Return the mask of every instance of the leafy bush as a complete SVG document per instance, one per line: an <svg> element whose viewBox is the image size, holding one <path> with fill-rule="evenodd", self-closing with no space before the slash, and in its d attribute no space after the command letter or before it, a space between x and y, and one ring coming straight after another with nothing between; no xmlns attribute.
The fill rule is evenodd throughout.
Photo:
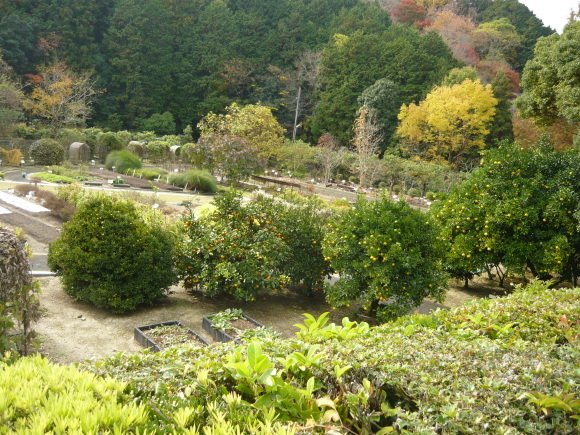
<svg viewBox="0 0 580 435"><path fill-rule="evenodd" d="M56 140L50 139L42 139L32 143L30 150L30 155L37 165L47 166L52 165L59 165L64 161L65 153L63 148Z"/></svg>
<svg viewBox="0 0 580 435"><path fill-rule="evenodd" d="M169 142L157 140L153 140L146 144L147 155L149 160L153 162L162 161L168 154L170 146Z"/></svg>
<svg viewBox="0 0 580 435"><path fill-rule="evenodd" d="M331 272L330 263L325 260L322 250L322 242L324 238L326 221L322 213L322 205L317 197L309 197L301 202L295 202L288 206L280 205L280 210L276 210L272 215L272 222L276 223L278 230L288 249L288 252L280 266L283 274L289 278L289 284L299 287L296 289L311 295L313 291L319 291L323 289L324 280Z"/></svg>
<svg viewBox="0 0 580 435"><path fill-rule="evenodd" d="M420 195L420 191L416 188L410 188L407 193L410 196L414 198L419 197Z"/></svg>
<svg viewBox="0 0 580 435"><path fill-rule="evenodd" d="M447 245L444 261L449 271L457 278L469 278L470 274L491 265L502 265L495 269L502 287L505 273L522 275L528 271L535 277L546 279L556 277L573 281L580 271L580 212L580 171L576 170L580 156L580 150L555 151L548 143L540 143L537 147L525 149L509 143L483 153L482 166L471 173L467 181L455 187L445 201L434 202L431 213L443 226L441 238Z"/></svg>
<svg viewBox="0 0 580 435"><path fill-rule="evenodd" d="M22 358L10 366L0 364L0 387L3 392L3 399L0 405L0 412L3 416L2 423L4 430L16 433L133 433L137 427L144 427L148 419L148 410L146 406L132 403L131 398L123 393L125 384L108 378L104 379L72 367L52 364L38 354L33 357Z"/></svg>
<svg viewBox="0 0 580 435"><path fill-rule="evenodd" d="M231 428L238 427L240 433L264 433L254 429L258 421L268 422L271 433L322 433L319 429L336 433L457 433L576 433L578 427L574 415L573 399L578 390L577 362L580 356L577 338L570 342L566 337L578 336L580 326L570 320L579 318L580 289L548 290L545 284L535 283L529 289L517 290L511 297L470 303L468 307L426 315L407 316L376 328L346 320L340 325L327 325L327 316L307 317L295 340L268 340L266 344L212 346L195 350L177 348L160 353L118 354L92 364L89 369L99 374L112 375L129 383L128 387L141 401L152 405L158 412L150 414L152 427L190 429L208 426L228 428L216 433L232 433ZM496 316L492 323L496 329L508 331L494 336L486 332L485 318L491 314ZM565 313L570 321L567 327L562 326L560 313ZM531 311L520 313L522 306L531 307ZM163 379L147 374L164 373Z"/></svg>
<svg viewBox="0 0 580 435"><path fill-rule="evenodd" d="M272 201L252 202L246 206L242 205L241 197L232 190L214 199L216 210L207 220L196 220L192 214L184 220L185 239L178 249L177 268L186 288L191 289L200 285L208 296L216 296L229 293L239 300L254 300L256 295L264 291L277 290L289 280L282 273L279 267L288 251L276 224L270 220L271 214L266 212L273 206Z"/></svg>
<svg viewBox="0 0 580 435"><path fill-rule="evenodd" d="M369 202L363 196L359 197L354 207L350 209L336 222L331 225L331 229L324 241L324 254L334 270L340 274L340 279L326 289L328 302L336 306L344 306L358 300L362 301L365 308L382 321L407 313L411 309L420 305L424 297L443 298L446 282L440 260L443 254L442 245L438 240L438 227L421 211L413 209L404 202L395 203L382 194L373 202Z"/></svg>
<svg viewBox="0 0 580 435"><path fill-rule="evenodd" d="M146 222L139 215L132 202L114 199L101 195L95 195L82 201L71 221L64 224L59 238L49 246L48 265L60 277L65 291L76 299L92 303L98 307L117 313L127 312L141 305L151 305L161 299L168 287L175 282L175 273L173 268L174 250L174 238L161 223Z"/></svg>
<svg viewBox="0 0 580 435"><path fill-rule="evenodd" d="M429 191L427 193L426 191L425 197L430 201L431 201L435 200L436 196L437 195L433 192Z"/></svg>
<svg viewBox="0 0 580 435"><path fill-rule="evenodd" d="M142 163L138 156L137 156L128 150L120 150L118 151L114 151L107 155L105 162L105 166L108 170L112 170L113 167L115 167L115 171L121 173L125 173L129 169L139 169L142 167Z"/></svg>
<svg viewBox="0 0 580 435"><path fill-rule="evenodd" d="M213 193L217 192L217 182L214 176L213 176L208 172L204 170L190 170L182 173L172 174L169 178L169 183L173 185L193 190L197 190L202 192Z"/></svg>

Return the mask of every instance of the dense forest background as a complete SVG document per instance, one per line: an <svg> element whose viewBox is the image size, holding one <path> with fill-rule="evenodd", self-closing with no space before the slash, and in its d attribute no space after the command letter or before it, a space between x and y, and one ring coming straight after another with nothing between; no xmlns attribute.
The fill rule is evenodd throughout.
<svg viewBox="0 0 580 435"><path fill-rule="evenodd" d="M230 103L251 104L260 103L271 108L281 124L291 136L297 110L298 137L313 144L325 133L331 133L345 146L353 137L352 125L361 104L374 105L383 140L382 149L392 145L400 106L420 102L437 85L441 85L453 68L472 67L484 84L493 83L500 71L507 76L508 91L502 78L503 100L495 91L498 104L493 124L502 130L489 135L490 139L513 138L511 100L519 93L520 76L527 61L532 59L537 38L554 34L527 7L515 0L264 0L101 0L2 0L0 4L0 52L3 60L13 70L25 93L46 74L46 69L57 64L66 66L80 75L90 73L95 94L87 124L114 130L139 130L152 115L170 113L175 122L175 130L163 134L180 133L189 125L194 127L209 112L223 113Z"/></svg>

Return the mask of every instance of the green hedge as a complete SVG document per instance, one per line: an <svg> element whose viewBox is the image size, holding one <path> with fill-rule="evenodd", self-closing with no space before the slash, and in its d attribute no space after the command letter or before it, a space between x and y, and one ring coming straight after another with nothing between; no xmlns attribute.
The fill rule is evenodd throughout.
<svg viewBox="0 0 580 435"><path fill-rule="evenodd" d="M246 338L244 345L222 344L202 348L176 347L160 353L120 354L81 366L88 374L73 368L50 364L39 356L22 358L11 366L0 363L0 413L3 429L17 433L187 433L191 434L228 433L281 434L332 433L383 434L387 433L498 434L572 434L578 432L580 361L579 289L550 290L544 283L536 282L506 298L472 302L458 309L427 315L414 315L374 328L344 319L341 325L327 324L327 313L316 319L308 314L295 339Z"/></svg>
<svg viewBox="0 0 580 435"><path fill-rule="evenodd" d="M536 283L525 290L519 290L507 298L475 302L457 310L441 311L432 315L414 315L374 328L345 320L342 325L325 325L325 317L307 318L296 340L276 340L242 345L236 349L232 343L195 350L179 348L156 354L148 353L126 356L119 354L88 367L99 374L108 374L129 382L129 390L144 403L151 403L157 411L152 422L162 431L216 425L239 426L245 434L259 421L270 423L273 433L322 433L322 428L340 433L388 433L392 428L398 433L472 433L476 434L537 433L569 434L578 432L578 400L580 376L577 363L580 359L578 312L580 293L578 289L548 290L545 284Z"/></svg>
<svg viewBox="0 0 580 435"><path fill-rule="evenodd" d="M76 179L68 176L53 174L55 173L42 172L38 173L32 174L28 178L38 178L44 181L54 183L60 182L65 183L72 183L76 181Z"/></svg>

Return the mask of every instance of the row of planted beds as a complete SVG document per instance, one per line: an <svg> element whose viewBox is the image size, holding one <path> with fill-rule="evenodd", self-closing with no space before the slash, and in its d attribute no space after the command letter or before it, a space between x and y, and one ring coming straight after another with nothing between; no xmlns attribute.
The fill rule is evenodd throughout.
<svg viewBox="0 0 580 435"><path fill-rule="evenodd" d="M164 350L174 346L185 345L193 347L201 347L209 344L204 338L178 321L169 321L160 323L141 326L134 328L134 339L146 348L156 352ZM204 317L202 321L202 328L217 342L226 342L233 341L241 344L241 338L268 329L238 309L227 309L219 313Z"/></svg>

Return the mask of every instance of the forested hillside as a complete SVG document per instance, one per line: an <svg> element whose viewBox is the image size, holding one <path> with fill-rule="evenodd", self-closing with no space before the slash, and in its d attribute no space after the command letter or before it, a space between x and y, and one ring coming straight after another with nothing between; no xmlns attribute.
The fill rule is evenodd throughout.
<svg viewBox="0 0 580 435"><path fill-rule="evenodd" d="M383 149L392 144L400 106L419 102L455 68L473 67L484 84L494 82L500 70L507 76L511 92L518 92L519 76L526 62L531 59L536 38L554 33L517 0L326 0L145 0L137 2L130 0L5 0L0 3L0 54L29 94L32 85L45 77L49 68L64 64L78 74L90 73L96 93L88 124L115 130L124 129L139 130L151 115L171 112L179 134L188 124L194 127L209 111L221 112L232 103L248 104L260 102L272 108L281 125L291 133L297 106L298 137L314 144L322 134L330 132L346 146L352 137L352 124L361 105L375 106L383 136Z"/></svg>

